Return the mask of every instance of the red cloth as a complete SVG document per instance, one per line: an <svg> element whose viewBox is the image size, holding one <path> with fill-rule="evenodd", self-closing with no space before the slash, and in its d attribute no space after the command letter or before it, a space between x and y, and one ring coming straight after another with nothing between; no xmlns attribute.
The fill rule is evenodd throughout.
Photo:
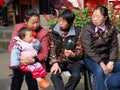
<svg viewBox="0 0 120 90"><path fill-rule="evenodd" d="M32 36L36 38L37 38L37 34L34 29L33 31L32 29Z"/></svg>
<svg viewBox="0 0 120 90"><path fill-rule="evenodd" d="M0 0L0 6L3 6L4 4L4 0Z"/></svg>
<svg viewBox="0 0 120 90"><path fill-rule="evenodd" d="M35 66L35 64L30 64L32 65L21 66L20 69L25 72L29 72L28 71L32 73L34 79L35 77L35 79L40 77L44 77L48 74L47 73L43 67L42 66L38 67Z"/></svg>
<svg viewBox="0 0 120 90"><path fill-rule="evenodd" d="M92 8L96 8L98 6L102 5L106 5L108 2L108 0L84 0L84 6L86 6L86 4L89 4L89 6L92 10Z"/></svg>
<svg viewBox="0 0 120 90"><path fill-rule="evenodd" d="M45 66L45 61L48 55L49 48L48 39L48 30L47 30L43 28L42 30L41 28L41 30L37 32L37 38L40 42L42 47L41 47L40 51L37 56L37 57L42 65L43 65L44 68ZM14 30L12 34L11 40L9 45L8 48L9 53L11 53L11 50L14 44L14 37L18 35L18 31L21 30L19 29L26 26L25 23L19 23L21 24L16 24Z"/></svg>

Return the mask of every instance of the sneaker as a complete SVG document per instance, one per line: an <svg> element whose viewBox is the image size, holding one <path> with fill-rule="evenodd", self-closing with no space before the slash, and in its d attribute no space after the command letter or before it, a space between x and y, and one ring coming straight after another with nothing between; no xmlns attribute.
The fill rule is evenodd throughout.
<svg viewBox="0 0 120 90"><path fill-rule="evenodd" d="M46 79L44 76L43 78L42 78L38 81L38 85L39 83L40 88L47 88L51 85L50 84Z"/></svg>
<svg viewBox="0 0 120 90"><path fill-rule="evenodd" d="M68 71L64 71L64 73L63 71L64 75L69 76L71 76L71 73Z"/></svg>

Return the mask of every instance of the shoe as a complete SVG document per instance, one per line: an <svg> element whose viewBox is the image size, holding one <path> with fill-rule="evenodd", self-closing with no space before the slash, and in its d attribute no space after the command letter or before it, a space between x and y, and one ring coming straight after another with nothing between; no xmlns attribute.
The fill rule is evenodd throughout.
<svg viewBox="0 0 120 90"><path fill-rule="evenodd" d="M42 78L38 81L38 85L39 83L40 88L47 88L51 85L50 84L46 79L44 76L43 78Z"/></svg>
<svg viewBox="0 0 120 90"><path fill-rule="evenodd" d="M63 71L64 75L69 76L70 78L71 74L69 71L64 71L64 73Z"/></svg>

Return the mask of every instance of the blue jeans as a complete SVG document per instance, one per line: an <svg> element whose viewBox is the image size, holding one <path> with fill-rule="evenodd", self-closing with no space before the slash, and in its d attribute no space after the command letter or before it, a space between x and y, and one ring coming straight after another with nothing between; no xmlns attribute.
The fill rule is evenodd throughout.
<svg viewBox="0 0 120 90"><path fill-rule="evenodd" d="M113 89L110 90L119 90L114 88L116 88L116 86L114 86L111 84L115 82L113 82L114 80L114 78L118 77L118 74L115 73L120 72L120 61L116 61L114 65L114 69L113 72L108 74L109 75L104 75L104 73L102 67L96 62L88 58L85 58L86 69L87 68L92 74L93 72L93 81L95 89L96 90L106 90L105 81L106 81L107 86L108 84L108 89L109 87ZM115 83L116 85L120 85L120 81L117 81L118 80L117 78ZM109 60L108 59L104 59L104 63L107 64ZM118 89L120 90L120 88ZM120 78L120 75L119 76Z"/></svg>
<svg viewBox="0 0 120 90"><path fill-rule="evenodd" d="M120 90L120 61L116 61L114 65L114 70L111 76L108 78L107 83L108 90Z"/></svg>

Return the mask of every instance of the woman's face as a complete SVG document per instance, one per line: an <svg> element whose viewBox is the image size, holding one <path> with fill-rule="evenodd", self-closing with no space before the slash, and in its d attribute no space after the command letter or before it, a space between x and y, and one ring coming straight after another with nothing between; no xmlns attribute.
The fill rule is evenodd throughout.
<svg viewBox="0 0 120 90"><path fill-rule="evenodd" d="M100 11L100 9L99 11L98 9L94 11L92 15L92 22L95 26L99 26L103 24L107 18L107 16L102 15Z"/></svg>
<svg viewBox="0 0 120 90"><path fill-rule="evenodd" d="M64 30L68 28L69 26L68 22L64 19L60 17L59 19L58 17L58 23L61 29Z"/></svg>
<svg viewBox="0 0 120 90"><path fill-rule="evenodd" d="M25 21L25 22L27 25L31 30L35 30L39 28L40 24L40 18L37 16L34 16L30 17L28 21Z"/></svg>

